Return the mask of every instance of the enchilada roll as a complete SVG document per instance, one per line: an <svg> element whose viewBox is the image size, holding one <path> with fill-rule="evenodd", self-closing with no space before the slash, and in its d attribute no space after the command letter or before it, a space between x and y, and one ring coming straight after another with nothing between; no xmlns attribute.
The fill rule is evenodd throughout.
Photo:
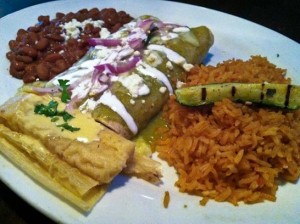
<svg viewBox="0 0 300 224"><path fill-rule="evenodd" d="M179 27L173 28L177 33L156 30L151 39L147 41L147 45L142 52L141 60L135 65L134 69L129 72L130 74L120 74L117 79L125 79L122 77L128 77L138 75L142 78L146 86L150 86L148 95L133 96L128 89L135 88L131 83L127 89L118 81L113 83L109 89L100 97L99 103L92 112L94 118L108 127L127 138L131 138L137 134L141 129L145 127L154 116L157 115L167 101L169 94L173 94L173 90L177 87L178 83L184 82L186 71L190 70L194 64L200 63L204 58L213 42L213 37L208 28L203 26L191 29L185 27ZM122 103L123 107L115 106ZM118 101L118 103L111 103L114 102Z"/></svg>
<svg viewBox="0 0 300 224"><path fill-rule="evenodd" d="M152 117L154 117L161 109L167 100L169 93L166 87L158 80L154 78L140 75L133 73L134 74L125 75L118 81L114 82L109 91L105 92L99 105L92 112L92 116L97 120L116 131L118 133L128 138L130 138L140 130L146 126ZM133 123L127 118L124 119L125 116L121 114L124 109L131 115L135 122ZM113 96L125 107L123 108L112 100ZM133 82L137 82L142 79L144 84L139 87ZM143 88L145 88L143 95L138 95L139 89Z"/></svg>

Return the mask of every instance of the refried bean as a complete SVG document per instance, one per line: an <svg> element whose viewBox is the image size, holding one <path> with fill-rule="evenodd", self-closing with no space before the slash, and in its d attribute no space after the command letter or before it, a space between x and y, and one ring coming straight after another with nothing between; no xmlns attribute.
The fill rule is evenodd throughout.
<svg viewBox="0 0 300 224"><path fill-rule="evenodd" d="M15 40L10 40L9 43L10 50L6 55L10 62L10 73L14 78L22 79L24 83L29 83L38 80L45 81L49 80L70 67L77 61L85 55L89 48L88 39L93 38L100 37L101 27L96 27L92 24L87 24L84 29L80 29L80 33L78 38L70 38L66 39L64 36L64 31L61 25L76 19L79 23L89 19L94 21L101 20L105 23L102 26L112 33L117 31L120 27L132 20L130 15L123 11L118 12L112 8L107 8L100 10L96 8L91 9L82 9L75 13L71 12L65 14L60 12L56 13L56 17L50 21L50 16L39 16L37 24L26 29L19 29Z"/></svg>

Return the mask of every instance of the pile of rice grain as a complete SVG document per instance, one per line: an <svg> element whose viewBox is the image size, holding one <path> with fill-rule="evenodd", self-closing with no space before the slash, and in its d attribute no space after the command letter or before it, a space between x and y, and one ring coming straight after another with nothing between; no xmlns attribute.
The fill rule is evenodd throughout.
<svg viewBox="0 0 300 224"><path fill-rule="evenodd" d="M202 196L201 205L205 205L210 198L218 201L228 201L235 205L242 201L246 203L254 203L266 200L275 201L279 181L287 181L294 182L300 177L300 110L288 111L272 108L236 103L226 99L213 105L194 108L182 106L176 102L175 97L171 97L162 114L169 123L168 131L164 131L162 140L157 141L156 149L159 153L159 157L167 161L170 166L174 166L180 176L176 183L180 191ZM193 69L188 76L187 85L191 85L222 82L255 82L290 83L289 79L285 78L285 70L277 68L266 59L256 55L247 61L235 60L227 61L216 66L203 66Z"/></svg>

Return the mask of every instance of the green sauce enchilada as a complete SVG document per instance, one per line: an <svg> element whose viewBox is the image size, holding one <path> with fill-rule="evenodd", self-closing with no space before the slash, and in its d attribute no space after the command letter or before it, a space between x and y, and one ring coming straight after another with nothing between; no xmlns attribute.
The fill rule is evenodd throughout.
<svg viewBox="0 0 300 224"><path fill-rule="evenodd" d="M92 48L84 58L68 70L51 80L47 85L51 87L59 84L58 80L69 80L69 86L68 91L72 94L67 106L71 111L74 106L84 112L91 112L94 119L129 139L135 136L140 130L146 126L153 117L157 115L167 101L168 97L185 79L185 72L190 70L194 64L200 64L213 43L213 36L208 28L204 26L194 28L163 22L151 16L143 16L125 25L116 33L104 35L100 38L92 38L89 42Z"/></svg>

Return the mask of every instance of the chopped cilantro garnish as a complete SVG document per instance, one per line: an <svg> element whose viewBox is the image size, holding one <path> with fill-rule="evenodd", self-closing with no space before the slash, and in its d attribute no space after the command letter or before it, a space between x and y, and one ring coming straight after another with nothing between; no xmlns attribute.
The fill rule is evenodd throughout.
<svg viewBox="0 0 300 224"><path fill-rule="evenodd" d="M68 91L69 83L68 85L69 80L65 80L59 79L58 81L61 88L62 88L61 101L65 103L67 103L70 99L71 98L69 93Z"/></svg>
<svg viewBox="0 0 300 224"><path fill-rule="evenodd" d="M57 125L57 127L61 127L72 132L80 130L80 128L73 127L66 122L70 120L74 117L66 111L58 111L58 102L53 100L52 100L47 104L49 105L39 104L35 105L34 112L37 114L43 115L47 117L51 117L51 122L55 122L59 120L59 116L60 118L61 116L65 123L61 124L62 125Z"/></svg>
<svg viewBox="0 0 300 224"><path fill-rule="evenodd" d="M77 128L72 126L67 123L64 123L60 125L57 125L57 127L62 127L64 129L68 130L72 132L80 130L80 128Z"/></svg>
<svg viewBox="0 0 300 224"><path fill-rule="evenodd" d="M73 118L74 118L72 115L65 111L61 111L60 113L59 111L57 115L62 117L65 122L67 122L67 121L72 119Z"/></svg>
<svg viewBox="0 0 300 224"><path fill-rule="evenodd" d="M53 117L51 120L51 122L55 122L59 120L59 117Z"/></svg>
<svg viewBox="0 0 300 224"><path fill-rule="evenodd" d="M51 100L48 104L49 105L40 104L36 105L34 111L34 112L38 114L42 114L48 117L52 117L58 114L57 113L58 102L56 101Z"/></svg>

